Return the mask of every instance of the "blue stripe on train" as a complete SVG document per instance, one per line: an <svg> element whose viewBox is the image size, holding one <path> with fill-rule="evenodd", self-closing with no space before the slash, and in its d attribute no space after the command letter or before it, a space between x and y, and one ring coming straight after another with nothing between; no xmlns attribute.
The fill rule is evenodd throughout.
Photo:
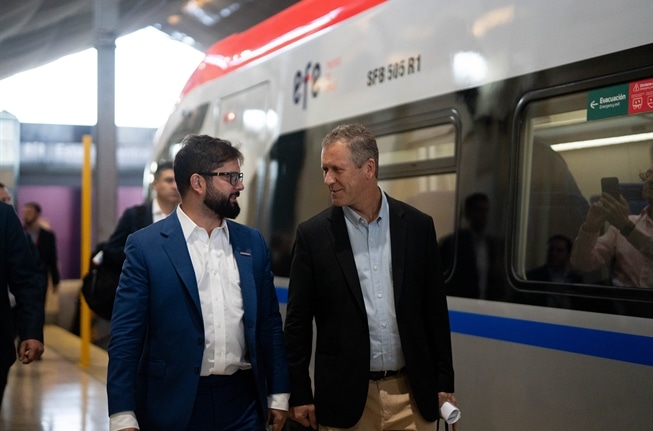
<svg viewBox="0 0 653 431"><path fill-rule="evenodd" d="M456 311L450 311L450 320L452 332L511 342L592 356L644 365L653 366L653 337L626 334L600 330L573 327L555 324L492 316ZM287 288L277 287L276 291L280 303L287 303L288 292Z"/></svg>
<svg viewBox="0 0 653 431"><path fill-rule="evenodd" d="M653 337L626 334L600 330L573 327L555 324L492 316L456 311L450 311L450 322L452 332L540 347L610 359L645 365L653 367Z"/></svg>
<svg viewBox="0 0 653 431"><path fill-rule="evenodd" d="M279 303L283 304L287 304L288 296L288 289L285 287L276 287L276 291Z"/></svg>

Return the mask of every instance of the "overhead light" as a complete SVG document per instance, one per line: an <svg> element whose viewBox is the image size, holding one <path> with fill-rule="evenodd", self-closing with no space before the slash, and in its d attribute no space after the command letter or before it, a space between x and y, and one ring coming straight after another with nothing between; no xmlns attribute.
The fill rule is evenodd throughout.
<svg viewBox="0 0 653 431"><path fill-rule="evenodd" d="M590 140L569 142L551 145L551 149L558 152L563 151L573 150L587 148L604 146L635 142L639 142L649 140L653 140L653 132L645 133L631 135L627 135L607 138L594 139Z"/></svg>

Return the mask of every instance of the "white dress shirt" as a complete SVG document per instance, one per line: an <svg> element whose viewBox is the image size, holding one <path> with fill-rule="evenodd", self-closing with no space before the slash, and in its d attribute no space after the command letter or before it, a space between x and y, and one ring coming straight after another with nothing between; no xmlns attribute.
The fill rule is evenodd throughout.
<svg viewBox="0 0 653 431"><path fill-rule="evenodd" d="M155 223L167 217L170 214L164 214L159 204L158 203L157 199L153 199L152 202L152 215L153 223Z"/></svg>
<svg viewBox="0 0 653 431"><path fill-rule="evenodd" d="M177 212L193 266L199 291L205 335L205 346L200 375L207 376L212 374L229 375L241 369L247 369L252 367L246 359L245 333L243 319L244 312L239 273L229 240L229 231L226 223L212 231L210 237L205 229L198 226L187 216L179 205Z"/></svg>

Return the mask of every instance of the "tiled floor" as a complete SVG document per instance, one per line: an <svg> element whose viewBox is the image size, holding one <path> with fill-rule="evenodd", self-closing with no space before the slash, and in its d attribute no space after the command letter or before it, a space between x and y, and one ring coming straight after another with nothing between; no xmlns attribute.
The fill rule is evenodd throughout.
<svg viewBox="0 0 653 431"><path fill-rule="evenodd" d="M106 382L106 372L107 356L104 350L91 346L91 365L84 368L79 365L81 348L79 338L54 325L46 325L45 330L46 351L40 361L27 365L15 363L10 370L8 383L3 400L0 418L0 431L106 431L110 428L107 413Z"/></svg>

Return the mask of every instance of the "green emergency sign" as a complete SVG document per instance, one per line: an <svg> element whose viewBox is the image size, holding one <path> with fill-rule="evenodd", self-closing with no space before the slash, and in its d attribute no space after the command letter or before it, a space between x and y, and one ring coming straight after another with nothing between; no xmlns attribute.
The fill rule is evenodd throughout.
<svg viewBox="0 0 653 431"><path fill-rule="evenodd" d="M626 115L628 114L629 92L629 84L623 84L615 86L608 87L588 92L587 103L587 121Z"/></svg>

